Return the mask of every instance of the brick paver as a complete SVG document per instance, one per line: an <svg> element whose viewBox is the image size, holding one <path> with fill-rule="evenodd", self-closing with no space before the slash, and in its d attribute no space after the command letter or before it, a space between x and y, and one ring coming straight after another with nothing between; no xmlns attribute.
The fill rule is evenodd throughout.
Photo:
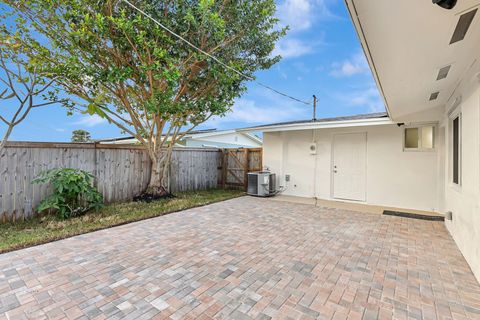
<svg viewBox="0 0 480 320"><path fill-rule="evenodd" d="M0 319L151 319L415 319L480 319L480 288L464 259L442 223L376 215L244 197L228 201L76 237L40 246L0 255Z"/></svg>

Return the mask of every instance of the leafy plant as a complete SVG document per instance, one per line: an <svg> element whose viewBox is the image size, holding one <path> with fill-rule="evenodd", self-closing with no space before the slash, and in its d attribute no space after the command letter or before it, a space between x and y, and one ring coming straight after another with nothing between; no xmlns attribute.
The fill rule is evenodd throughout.
<svg viewBox="0 0 480 320"><path fill-rule="evenodd" d="M287 31L278 27L278 20L275 16L276 4L274 0L225 1L221 0L178 0L172 1L136 0L130 5L120 0L2 0L6 6L5 21L10 21L3 32L25 47L37 49L31 58L49 70L69 97L69 101L64 103L70 112L81 112L102 117L137 139L146 150L153 164L147 192L156 195L164 195L168 190L168 173L174 144L200 124L215 116L222 116L231 110L236 99L247 90L246 82L255 78L256 71L268 69L281 59L273 53L276 43ZM171 34L159 25L164 26L192 44L227 64L231 68L226 68ZM231 69L241 71L242 75Z"/></svg>
<svg viewBox="0 0 480 320"><path fill-rule="evenodd" d="M98 209L103 207L103 197L92 185L93 177L90 173L80 170L68 168L59 168L45 171L39 174L33 181L33 183L40 184L50 183L53 188L53 193L41 202L37 210L41 212L48 209L53 209L57 211L60 219L67 219L71 217L80 215L91 209Z"/></svg>

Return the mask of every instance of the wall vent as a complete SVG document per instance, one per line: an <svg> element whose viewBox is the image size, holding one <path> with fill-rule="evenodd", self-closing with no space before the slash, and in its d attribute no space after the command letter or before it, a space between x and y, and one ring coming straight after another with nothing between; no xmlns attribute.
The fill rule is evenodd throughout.
<svg viewBox="0 0 480 320"><path fill-rule="evenodd" d="M459 19L456 27L452 37L450 43L451 44L455 43L464 39L467 32L476 14L478 9L474 9L474 10L468 12L461 15Z"/></svg>
<svg viewBox="0 0 480 320"><path fill-rule="evenodd" d="M431 94L429 100L430 101L436 100L438 98L439 94L439 92L435 92Z"/></svg>
<svg viewBox="0 0 480 320"><path fill-rule="evenodd" d="M437 81L440 80L445 79L448 75L449 72L451 68L451 64L440 69L437 76Z"/></svg>

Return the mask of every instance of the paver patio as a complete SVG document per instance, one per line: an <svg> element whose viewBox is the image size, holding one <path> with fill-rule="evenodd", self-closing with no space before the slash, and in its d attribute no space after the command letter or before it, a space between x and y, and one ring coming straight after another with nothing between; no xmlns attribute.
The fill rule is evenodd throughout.
<svg viewBox="0 0 480 320"><path fill-rule="evenodd" d="M267 319L271 318L292 319L480 319L480 287L461 254L442 223L315 207L255 198L244 197L228 201L18 251L0 255L0 319L44 318L95 319L148 319L152 318L193 319Z"/></svg>

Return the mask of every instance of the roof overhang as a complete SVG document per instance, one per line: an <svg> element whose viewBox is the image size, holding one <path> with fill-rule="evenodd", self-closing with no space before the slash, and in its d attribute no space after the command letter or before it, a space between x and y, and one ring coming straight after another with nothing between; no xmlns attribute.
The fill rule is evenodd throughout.
<svg viewBox="0 0 480 320"><path fill-rule="evenodd" d="M381 118L377 118L357 120L330 121L320 122L296 123L288 124L270 125L255 127L239 129L236 131L243 132L270 132L287 131L308 130L325 129L334 128L357 127L370 126L387 125L391 125L396 123L388 118L383 117Z"/></svg>
<svg viewBox="0 0 480 320"><path fill-rule="evenodd" d="M261 139L253 135L252 135L245 131L246 132L235 130L236 129L232 129L230 130L226 130L210 132L206 133L196 134L189 134L185 136L185 138L198 139L220 136L232 134L241 134L252 141L257 144L262 144L263 142Z"/></svg>
<svg viewBox="0 0 480 320"><path fill-rule="evenodd" d="M476 14L463 40L450 44L453 35L461 16L480 6L480 0L460 0L454 9L446 10L434 4L429 0L345 0L353 22L380 92L383 97L389 116L396 122L410 115L430 109L441 107L452 103L453 93L467 73L480 56L480 9ZM440 69L450 66L447 77L437 80ZM430 95L439 92L437 99L430 101Z"/></svg>

